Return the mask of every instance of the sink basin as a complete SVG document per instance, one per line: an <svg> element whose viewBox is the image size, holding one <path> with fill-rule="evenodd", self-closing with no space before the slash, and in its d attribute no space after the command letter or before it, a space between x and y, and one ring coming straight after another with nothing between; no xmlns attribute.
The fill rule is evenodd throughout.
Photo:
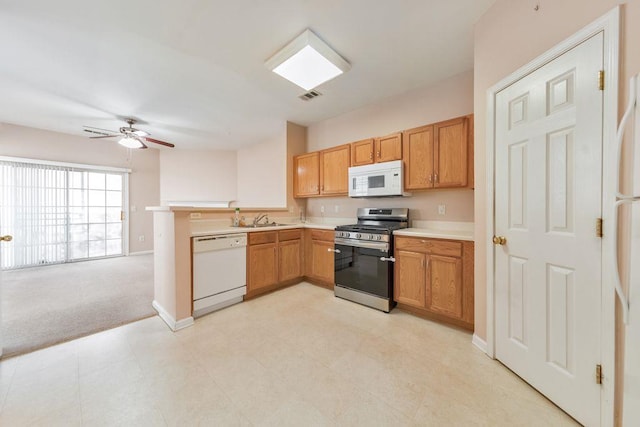
<svg viewBox="0 0 640 427"><path fill-rule="evenodd" d="M284 226L288 226L293 224L276 223L274 222L271 223L249 224L241 227L244 228L258 228L269 227Z"/></svg>

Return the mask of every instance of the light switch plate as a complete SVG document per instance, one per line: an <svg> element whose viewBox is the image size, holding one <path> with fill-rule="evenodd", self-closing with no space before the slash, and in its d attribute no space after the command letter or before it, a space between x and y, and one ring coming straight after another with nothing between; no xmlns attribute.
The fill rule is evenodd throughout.
<svg viewBox="0 0 640 427"><path fill-rule="evenodd" d="M445 215L446 213L446 205L438 205L438 214L441 215Z"/></svg>

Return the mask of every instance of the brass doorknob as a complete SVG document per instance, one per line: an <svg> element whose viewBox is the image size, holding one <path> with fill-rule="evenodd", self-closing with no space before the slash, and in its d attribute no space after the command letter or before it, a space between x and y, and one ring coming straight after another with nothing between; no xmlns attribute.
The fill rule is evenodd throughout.
<svg viewBox="0 0 640 427"><path fill-rule="evenodd" d="M494 244L499 245L505 245L507 241L507 240L505 237L501 236L494 236L492 240Z"/></svg>
<svg viewBox="0 0 640 427"><path fill-rule="evenodd" d="M0 241L4 241L8 242L12 241L13 237L10 235L6 235L4 236L0 236Z"/></svg>

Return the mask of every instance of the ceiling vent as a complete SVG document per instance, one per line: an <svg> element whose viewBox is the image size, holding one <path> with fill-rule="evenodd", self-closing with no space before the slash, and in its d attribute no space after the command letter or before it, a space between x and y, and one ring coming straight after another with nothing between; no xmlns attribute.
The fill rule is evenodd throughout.
<svg viewBox="0 0 640 427"><path fill-rule="evenodd" d="M312 90L298 97L304 101L309 101L317 97L322 95L321 93L315 90Z"/></svg>

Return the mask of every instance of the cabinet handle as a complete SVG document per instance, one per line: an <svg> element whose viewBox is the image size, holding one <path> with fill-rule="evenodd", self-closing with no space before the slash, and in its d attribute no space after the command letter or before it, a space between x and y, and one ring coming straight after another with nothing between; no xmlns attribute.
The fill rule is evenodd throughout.
<svg viewBox="0 0 640 427"><path fill-rule="evenodd" d="M436 172L435 177L435 183L438 183L439 181L438 175Z"/></svg>
<svg viewBox="0 0 640 427"><path fill-rule="evenodd" d="M369 157L371 161L373 158L373 154L374 153L370 152L370 156Z"/></svg>
<svg viewBox="0 0 640 427"><path fill-rule="evenodd" d="M424 268L425 266L425 260L423 257L421 260L421 267Z"/></svg>
<svg viewBox="0 0 640 427"><path fill-rule="evenodd" d="M324 191L324 185L321 186L321 191Z"/></svg>
<svg viewBox="0 0 640 427"><path fill-rule="evenodd" d="M380 151L377 152L377 157L380 158L381 156Z"/></svg>
<svg viewBox="0 0 640 427"><path fill-rule="evenodd" d="M338 253L338 254L341 253L341 250L337 249L327 248L327 252L331 252Z"/></svg>
<svg viewBox="0 0 640 427"><path fill-rule="evenodd" d="M385 261L394 262L395 264L396 259L393 257L380 257L380 261Z"/></svg>
<svg viewBox="0 0 640 427"><path fill-rule="evenodd" d="M433 182L433 176L431 173L429 176L429 183L432 184Z"/></svg>

